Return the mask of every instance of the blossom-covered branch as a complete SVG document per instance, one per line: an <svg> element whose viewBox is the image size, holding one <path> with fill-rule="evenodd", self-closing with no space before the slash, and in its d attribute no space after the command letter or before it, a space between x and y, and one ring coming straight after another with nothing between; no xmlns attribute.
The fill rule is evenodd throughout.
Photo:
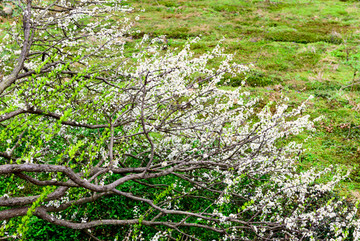
<svg viewBox="0 0 360 241"><path fill-rule="evenodd" d="M230 54L225 54L219 46L200 56L193 56L190 41L182 49L166 52L154 41L149 40L147 35L128 53L126 37L132 33L130 20L126 17L116 25L120 14L129 10L116 1L19 1L23 10L23 26L14 25L0 48L6 52L0 63L6 74L0 85L0 182L11 184L2 190L0 201L0 220L4 220L1 232L11 232L7 221L20 216L29 217L33 215L50 223L74 229L94 229L106 225L126 226L126 231L118 234L122 238L141 239L141 235L155 239L162 237L175 238L242 240L317 240L329 238L341 240L350 235L357 239L359 235L356 207L335 195L331 190L344 177L336 174L330 182L324 183L317 181L332 170L297 172L296 164L303 146L287 139L305 130L313 130L313 123L308 115L302 115L305 104L294 109L287 109L286 100L259 109L258 101L240 88L228 92L218 87L219 82L247 71L248 67L234 63ZM127 206L113 216L106 210L97 215L75 211L90 205L96 206L101 200L112 204L105 209L111 210L118 206ZM17 236L25 235L26 218L17 230ZM219 63L217 68L209 67L209 62L214 60Z"/></svg>

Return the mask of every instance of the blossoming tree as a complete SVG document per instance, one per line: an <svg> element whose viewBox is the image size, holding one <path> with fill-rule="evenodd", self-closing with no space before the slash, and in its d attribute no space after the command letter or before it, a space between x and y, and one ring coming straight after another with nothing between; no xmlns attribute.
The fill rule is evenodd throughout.
<svg viewBox="0 0 360 241"><path fill-rule="evenodd" d="M331 170L297 172L296 165L302 144L290 142L287 138L304 130L313 130L313 122L301 113L305 105L289 111L284 103L259 109L258 100L242 90L226 91L217 88L218 82L246 71L248 67L232 63L232 55L224 54L219 46L200 56L193 56L190 50L190 41L182 50L164 52L157 43L146 36L128 51L127 38L132 34L130 21L127 17L119 19L120 13L130 10L115 0L76 1L68 0L26 0L14 2L22 13L21 24L13 23L2 40L0 62L4 76L0 83L0 204L1 236L23 238L28 231L31 218L35 217L60 226L84 230L97 241L97 233L108 226L118 227L111 237L126 240L150 239L155 240L208 240L212 239L237 240L342 240L351 236L356 241L359 236L356 208L335 195L332 190L341 179L341 175L333 174L333 179L327 183L317 181ZM219 63L217 68L210 68L208 63L215 60Z"/></svg>

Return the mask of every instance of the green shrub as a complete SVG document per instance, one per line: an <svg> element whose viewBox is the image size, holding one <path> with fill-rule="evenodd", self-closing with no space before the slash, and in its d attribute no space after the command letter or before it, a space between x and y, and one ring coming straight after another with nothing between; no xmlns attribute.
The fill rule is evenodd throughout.
<svg viewBox="0 0 360 241"><path fill-rule="evenodd" d="M176 27L178 28L174 28L167 32L166 33L167 38L180 39L186 39L190 37L194 36L194 35L190 33L190 28L186 27ZM164 35L162 34L158 33L160 34L158 35Z"/></svg>
<svg viewBox="0 0 360 241"><path fill-rule="evenodd" d="M318 81L311 81L313 82L308 82L306 85L308 90L324 91L326 92L324 94L328 95L328 91L335 91L339 90L342 86L343 85L339 83L334 81L326 81L322 82ZM318 92L319 95L322 92Z"/></svg>
<svg viewBox="0 0 360 241"><path fill-rule="evenodd" d="M166 0L160 0L162 1L157 1L159 5L163 5L167 7L177 7L179 5L176 1Z"/></svg>
<svg viewBox="0 0 360 241"><path fill-rule="evenodd" d="M264 74L266 73L256 70L252 70L248 72L249 73L239 75L239 76L229 78L230 80L229 85L233 86L231 87L236 87L241 86L243 81L245 81L246 85L253 87L262 87L276 84L282 81L281 78L275 76Z"/></svg>
<svg viewBox="0 0 360 241"><path fill-rule="evenodd" d="M281 30L279 31L272 31L266 34L265 37L268 40L273 41L286 42L307 43L311 43L318 42L320 39L318 35L311 33L300 32L295 30Z"/></svg>
<svg viewBox="0 0 360 241"><path fill-rule="evenodd" d="M305 44L319 42L325 42L335 44L341 44L343 41L340 35L336 34L333 33L328 35L320 34L312 32L305 32L297 30L293 29L295 30L278 30L270 31L264 35L267 40L273 41L284 42L292 42Z"/></svg>
<svg viewBox="0 0 360 241"><path fill-rule="evenodd" d="M228 4L220 5L221 4L213 6L213 8L215 11L222 12L237 12L241 10L239 6L231 5L226 5Z"/></svg>

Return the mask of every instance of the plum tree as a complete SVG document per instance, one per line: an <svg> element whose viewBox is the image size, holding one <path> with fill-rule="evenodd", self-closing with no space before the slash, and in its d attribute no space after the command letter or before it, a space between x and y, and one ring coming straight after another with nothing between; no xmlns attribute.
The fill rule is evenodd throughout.
<svg viewBox="0 0 360 241"><path fill-rule="evenodd" d="M320 172L313 170L298 172L296 166L302 146L288 139L304 130L313 130L313 123L308 115L301 115L306 103L289 111L285 100L259 108L258 101L240 88L228 92L218 87L219 82L248 70L247 66L234 63L231 54L225 54L219 46L205 54L196 57L190 50L191 40L180 50L164 51L159 41L146 35L135 43L127 41L133 33L130 18L121 14L132 10L116 0L44 0L13 1L22 13L22 23L13 23L2 40L0 62L4 76L0 84L0 177L1 187L0 209L1 231L4 237L25 238L31 218L37 217L50 223L74 229L86 230L97 241L97 232L108 225L120 227L108 234L112 239L195 240L223 239L230 240L307 240L359 238L359 227L356 215L357 207L333 193L334 186L344 177L327 169ZM327 183L319 182L320 178L330 172L333 179ZM209 66L210 61L219 63L216 68Z"/></svg>

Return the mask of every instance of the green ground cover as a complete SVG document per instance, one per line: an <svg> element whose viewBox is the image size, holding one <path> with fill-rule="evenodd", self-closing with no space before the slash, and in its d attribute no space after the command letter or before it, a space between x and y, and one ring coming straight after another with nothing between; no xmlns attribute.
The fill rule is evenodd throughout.
<svg viewBox="0 0 360 241"><path fill-rule="evenodd" d="M212 49L224 37L223 45L228 53L235 53L235 60L240 63L254 65L253 69L246 77L246 88L255 96L260 96L264 99L259 103L260 107L271 101L279 100L282 95L289 97L289 106L297 106L311 95L316 96L309 104L307 112L313 117L324 116L324 120L316 125L317 131L303 146L308 150L301 154L300 169L315 167L321 169L332 164L339 164L347 168L353 168L360 165L360 85L355 84L360 81L360 63L360 5L360 1L292 0L273 1L229 0L128 0L125 4L134 7L132 17L139 15L140 19L134 27L140 30L139 34L128 41L127 45L131 49L145 32L153 37L165 35L168 49L180 47L190 38L201 35L201 40L191 47L196 53L200 54ZM81 231L72 231L50 225L43 230L41 221L34 217L30 221L30 225L37 228L32 228L28 237L40 237L44 240L49 240L52 235L58 240L63 236L84 241L87 236ZM343 193L347 195L351 191L356 194L360 188L360 167L352 171L350 180L343 184ZM221 88L235 88L242 83L244 76L240 76ZM308 132L295 137L300 141L306 139ZM9 25L9 20L2 19L0 25ZM118 210L113 215L124 214L124 210ZM95 205L106 206L106 202ZM15 12L13 18L20 18ZM111 236L110 232L102 235Z"/></svg>
<svg viewBox="0 0 360 241"><path fill-rule="evenodd" d="M360 88L358 84L360 65L358 61L360 57L360 1L292 0L275 1L201 0L156 0L129 0L125 2L134 8L133 14L141 17L135 27L140 30L139 38L146 33L153 37L165 35L169 49L182 46L190 37L201 36L201 40L192 46L193 50L199 54L211 49L224 37L223 45L229 53L235 53L235 60L242 63L254 65L253 70L246 76L247 80L246 88L256 95L263 98L260 104L278 100L283 95L288 96L290 106L297 106L311 95L316 96L309 104L308 111L313 117L324 116L323 122L317 124L317 133L304 145L308 150L302 154L300 165L305 168L314 167L322 168L326 166L338 164L350 168L357 167L360 162ZM358 190L360 186L360 169L354 169L351 174L351 180L344 184L344 190ZM242 77L231 80L230 84L222 88L234 88L242 82ZM138 40L135 38L128 43L129 47ZM296 138L305 140L306 134Z"/></svg>

